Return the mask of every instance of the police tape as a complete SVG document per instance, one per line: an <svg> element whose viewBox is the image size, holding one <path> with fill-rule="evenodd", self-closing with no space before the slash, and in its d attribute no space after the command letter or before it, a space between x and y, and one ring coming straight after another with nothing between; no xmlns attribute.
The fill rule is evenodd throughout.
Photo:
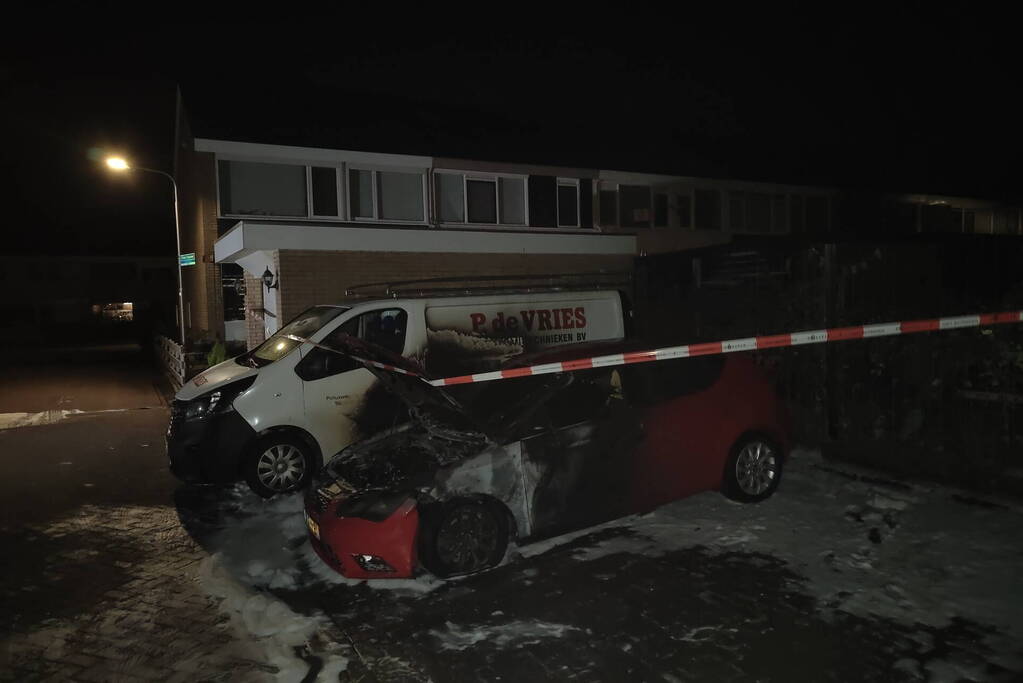
<svg viewBox="0 0 1023 683"><path fill-rule="evenodd" d="M832 342L837 341L883 337L933 331L979 327L998 324L1023 322L1023 310L996 313L967 315L962 316L824 329L667 347L644 351L614 354L431 380L423 378L432 386L445 386L537 375L709 355Z"/></svg>
<svg viewBox="0 0 1023 683"><path fill-rule="evenodd" d="M979 327L1001 324L1023 322L1023 311L1004 312L832 328L658 348L652 350L614 354L436 379L429 379L419 373L391 365L348 354L355 361L378 368L420 378L432 386L445 386L492 381L496 380L684 358L859 339L865 339L925 332ZM285 335L290 339L336 353L345 352L295 335Z"/></svg>

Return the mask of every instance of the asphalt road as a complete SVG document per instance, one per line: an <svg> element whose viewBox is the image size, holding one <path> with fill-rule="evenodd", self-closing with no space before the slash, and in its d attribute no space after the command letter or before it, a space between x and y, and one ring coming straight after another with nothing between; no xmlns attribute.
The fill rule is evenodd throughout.
<svg viewBox="0 0 1023 683"><path fill-rule="evenodd" d="M159 407L166 404L159 385L159 379L142 349L136 344L127 343L81 347L5 350L0 356L0 414L60 410L91 411Z"/></svg>

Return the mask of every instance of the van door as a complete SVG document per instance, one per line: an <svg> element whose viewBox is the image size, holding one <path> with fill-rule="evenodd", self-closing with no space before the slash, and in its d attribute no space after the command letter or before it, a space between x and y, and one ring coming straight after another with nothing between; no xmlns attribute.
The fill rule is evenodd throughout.
<svg viewBox="0 0 1023 683"><path fill-rule="evenodd" d="M307 427L318 441L325 461L352 442L393 424L406 411L399 399L381 388L375 388L376 378L361 363L341 354L314 346L297 365L295 371L303 381L303 401ZM346 321L326 337L322 343L329 345L333 338L343 335L353 336L381 346L397 353L404 353L408 315L404 309L392 307L365 312Z"/></svg>

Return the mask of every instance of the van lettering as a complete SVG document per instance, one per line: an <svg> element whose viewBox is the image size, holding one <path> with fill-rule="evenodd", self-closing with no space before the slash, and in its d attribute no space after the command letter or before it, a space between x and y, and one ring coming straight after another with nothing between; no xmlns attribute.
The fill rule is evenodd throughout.
<svg viewBox="0 0 1023 683"><path fill-rule="evenodd" d="M562 319L564 328L569 329L576 327L576 323L573 319L573 309L569 308L565 308L561 310Z"/></svg>
<svg viewBox="0 0 1023 683"><path fill-rule="evenodd" d="M575 310L575 317L577 318L576 327L586 327L585 307L577 307Z"/></svg>
<svg viewBox="0 0 1023 683"><path fill-rule="evenodd" d="M479 328L485 325L486 319L485 314L481 313L471 313L470 316L473 328L473 332L479 331Z"/></svg>
<svg viewBox="0 0 1023 683"><path fill-rule="evenodd" d="M547 330L552 329L551 322L551 311L542 309L537 312L540 318L538 326L538 330Z"/></svg>
<svg viewBox="0 0 1023 683"><path fill-rule="evenodd" d="M492 329L495 333L504 331L505 327L505 318L503 312L498 312L496 319L492 323Z"/></svg>
<svg viewBox="0 0 1023 683"><path fill-rule="evenodd" d="M517 331L518 327L518 319L512 315L507 317L507 329L509 332L513 332Z"/></svg>
<svg viewBox="0 0 1023 683"><path fill-rule="evenodd" d="M520 312L524 325L527 331L532 331L536 311L532 310L526 311L520 311Z"/></svg>

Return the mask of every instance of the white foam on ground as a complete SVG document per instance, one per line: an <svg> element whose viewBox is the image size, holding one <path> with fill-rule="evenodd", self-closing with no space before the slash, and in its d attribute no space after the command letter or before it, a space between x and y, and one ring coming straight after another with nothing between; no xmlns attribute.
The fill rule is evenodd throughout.
<svg viewBox="0 0 1023 683"><path fill-rule="evenodd" d="M296 613L280 600L266 593L256 591L237 581L221 562L221 558L218 554L203 559L199 569L199 581L205 592L217 599L219 609L227 615L237 638L266 663L279 670L274 679L278 681L302 681L309 671L311 665L296 654L295 648L307 648L309 653L323 661L323 669L319 672L318 680L338 680L339 674L347 668L348 659L340 654L341 646L332 642L321 634L329 622L323 615L305 616Z"/></svg>
<svg viewBox="0 0 1023 683"><path fill-rule="evenodd" d="M431 629L430 634L437 638L442 650L464 650L481 642L487 642L500 647L533 643L546 638L561 638L568 632L580 630L575 627L566 625L539 621L524 621L523 620L494 625L460 626L450 622L445 622L445 630Z"/></svg>
<svg viewBox="0 0 1023 683"><path fill-rule="evenodd" d="M951 500L957 489L929 484L914 485L910 492L852 479L820 469L837 467L812 452L798 452L789 460L779 492L766 502L749 506L735 503L712 491L665 506L648 515L629 517L521 549L523 556L535 556L595 530L625 527L630 533L575 550L573 556L583 561L618 553L654 556L703 545L713 552L740 551L775 556L807 580L803 587L822 604L837 604L837 609L863 617L884 617L911 628L919 624L942 629L956 616L1000 629L987 639L995 651L1015 651L1009 644L1023 642L1023 558L1018 551L1023 514L1018 505L1003 509L961 504ZM867 534L875 527L881 542L872 543ZM934 677L942 677L935 664Z"/></svg>

